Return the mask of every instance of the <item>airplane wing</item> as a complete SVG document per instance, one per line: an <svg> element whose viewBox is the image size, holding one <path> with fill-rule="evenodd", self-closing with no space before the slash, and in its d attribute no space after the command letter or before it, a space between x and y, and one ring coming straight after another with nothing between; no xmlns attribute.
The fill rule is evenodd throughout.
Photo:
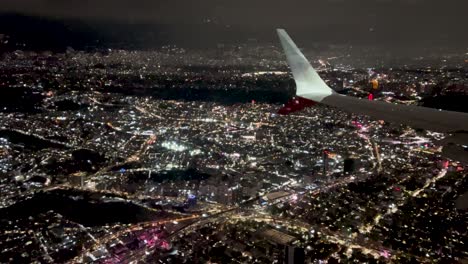
<svg viewBox="0 0 468 264"><path fill-rule="evenodd" d="M415 106L402 105L364 99L337 94L323 81L288 35L284 29L278 29L277 32L293 75L296 85L296 97L287 103L278 113L285 114L303 109L316 103L319 103L335 107L353 113L367 115L373 118L406 125L413 127L439 132L452 133L468 133L468 114L464 113L449 111L444 111L430 108Z"/></svg>

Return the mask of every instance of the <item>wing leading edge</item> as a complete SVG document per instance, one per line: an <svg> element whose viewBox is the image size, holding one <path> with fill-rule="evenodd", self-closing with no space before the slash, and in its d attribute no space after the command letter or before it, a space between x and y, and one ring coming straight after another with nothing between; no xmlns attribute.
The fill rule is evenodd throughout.
<svg viewBox="0 0 468 264"><path fill-rule="evenodd" d="M296 83L296 97L302 100L308 100L339 108L348 112L359 114L367 115L374 118L407 125L417 128L440 132L463 132L468 133L468 114L459 112L445 111L430 108L414 106L392 104L378 101L371 101L363 99L341 95L336 93L323 81L288 35L284 29L278 29L277 32ZM303 109L297 107L292 109Z"/></svg>

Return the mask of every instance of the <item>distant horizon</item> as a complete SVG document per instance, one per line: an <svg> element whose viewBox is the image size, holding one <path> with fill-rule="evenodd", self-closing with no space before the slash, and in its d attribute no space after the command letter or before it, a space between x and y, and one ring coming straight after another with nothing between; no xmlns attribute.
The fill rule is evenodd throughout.
<svg viewBox="0 0 468 264"><path fill-rule="evenodd" d="M39 34L43 32L49 34L58 32L53 31L63 31L75 34L81 34L88 37L112 38L118 41L131 41L130 37L138 37L133 41L138 42L157 37L165 39L158 41L179 44L183 44L188 47L195 46L202 43L211 44L224 43L228 44L244 42L254 40L260 43L277 43L275 28L284 28L300 43L304 45L346 45L386 47L391 52L401 53L408 48L435 49L442 48L468 51L468 39L463 39L463 35L452 36L442 32L438 34L425 34L416 30L409 30L405 32L391 32L399 35L390 35L387 29L349 25L330 24L325 27L317 25L293 25L289 26L280 24L264 25L254 25L247 27L240 25L227 25L212 21L208 22L201 21L189 24L183 23L172 23L136 22L91 19L48 17L37 15L28 15L15 12L0 12L0 33L14 34L29 33Z"/></svg>
<svg viewBox="0 0 468 264"><path fill-rule="evenodd" d="M4 51L22 50L64 52L69 47L78 50L112 49L135 50L158 50L167 45L171 45L190 50L198 50L212 52L222 45L231 46L243 45L249 48L266 47L272 46L271 54L282 58L275 30L269 27L261 28L243 29L210 24L188 25L156 25L128 24L113 22L86 22L75 19L67 20L15 14L0 14L0 33L10 36L9 43L3 46ZM448 66L460 67L467 58L468 49L459 43L451 43L455 46L445 45L444 41L432 41L432 47L420 46L416 43L402 42L383 44L375 44L373 40L366 41L362 40L351 41L327 39L320 39L320 34L316 34L315 40L308 37L307 29L287 29L311 61L324 56L350 56L366 62L355 65L351 63L352 67L374 67L383 63L388 63L390 67L396 67L408 64L426 65L437 62L447 55L455 55L455 62L449 62ZM420 63L414 60L422 56L427 62ZM23 43L27 46L14 46ZM269 50L264 51L269 54Z"/></svg>

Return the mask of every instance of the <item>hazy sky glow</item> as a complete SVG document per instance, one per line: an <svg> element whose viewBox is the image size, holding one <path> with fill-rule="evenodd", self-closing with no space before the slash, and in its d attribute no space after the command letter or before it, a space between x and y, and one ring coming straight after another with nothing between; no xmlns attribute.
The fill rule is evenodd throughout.
<svg viewBox="0 0 468 264"><path fill-rule="evenodd" d="M222 23L240 25L249 25L253 23L266 25L275 24L298 25L307 25L348 24L363 25L379 24L383 26L395 25L400 26L406 23L414 23L421 26L428 24L433 26L439 24L447 27L451 25L460 28L468 23L468 19L465 13L468 8L468 1L462 0L322 0L315 1L305 0L280 1L276 0L239 0L235 1L219 0L203 0L199 1L175 0L66 0L2 0L0 10L38 15L66 17L108 19L123 21L137 21L163 23L196 23L208 18L215 19Z"/></svg>
<svg viewBox="0 0 468 264"><path fill-rule="evenodd" d="M420 45L430 45L437 42L451 43L460 46L468 46L468 37L466 33L468 1L464 0L318 0L236 0L204 0L198 1L176 0L33 0L2 0L0 11L55 18L71 18L86 21L105 21L134 24L138 23L181 26L210 24L230 29L264 32L279 27L286 28L295 35L301 35L307 42L307 38L317 38L332 42L349 39L377 44L384 44L392 42L413 43Z"/></svg>

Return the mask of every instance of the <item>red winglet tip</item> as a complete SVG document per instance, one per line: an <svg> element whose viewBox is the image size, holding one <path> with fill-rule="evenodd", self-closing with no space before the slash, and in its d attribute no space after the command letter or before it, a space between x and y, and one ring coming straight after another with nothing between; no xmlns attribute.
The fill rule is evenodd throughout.
<svg viewBox="0 0 468 264"><path fill-rule="evenodd" d="M317 102L301 97L294 97L288 101L283 107L279 109L278 114L285 115L295 112L300 111L308 107L314 106Z"/></svg>

